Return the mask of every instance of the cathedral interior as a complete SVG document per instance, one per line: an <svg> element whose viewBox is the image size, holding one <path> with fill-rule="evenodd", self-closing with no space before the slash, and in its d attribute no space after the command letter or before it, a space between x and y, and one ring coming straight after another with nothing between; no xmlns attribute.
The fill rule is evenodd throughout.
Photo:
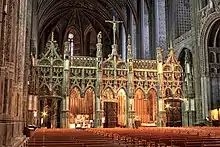
<svg viewBox="0 0 220 147"><path fill-rule="evenodd" d="M110 128L119 127L132 128L135 120L143 127L190 127L202 124L209 126L220 126L220 120L220 77L220 37L220 0L64 0L0 0L0 110L0 146L5 147L9 146L18 147L25 139L24 128L31 125L41 128L75 128L79 127Z"/></svg>

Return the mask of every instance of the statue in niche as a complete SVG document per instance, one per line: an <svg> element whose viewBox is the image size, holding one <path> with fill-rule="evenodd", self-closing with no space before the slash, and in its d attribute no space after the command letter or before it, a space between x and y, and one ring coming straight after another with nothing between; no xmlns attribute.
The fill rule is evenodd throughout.
<svg viewBox="0 0 220 147"><path fill-rule="evenodd" d="M128 51L128 58L132 58L132 50L131 39L131 35L128 35L128 41L127 39L128 45L127 44Z"/></svg>
<svg viewBox="0 0 220 147"><path fill-rule="evenodd" d="M214 8L214 4L213 0L209 0L209 8L212 9Z"/></svg>
<svg viewBox="0 0 220 147"><path fill-rule="evenodd" d="M100 43L102 42L102 32L100 31L97 36L97 42Z"/></svg>
<svg viewBox="0 0 220 147"><path fill-rule="evenodd" d="M97 45L97 57L102 57L102 43L101 45L102 37L102 32L100 31L97 36L97 40L98 44Z"/></svg>

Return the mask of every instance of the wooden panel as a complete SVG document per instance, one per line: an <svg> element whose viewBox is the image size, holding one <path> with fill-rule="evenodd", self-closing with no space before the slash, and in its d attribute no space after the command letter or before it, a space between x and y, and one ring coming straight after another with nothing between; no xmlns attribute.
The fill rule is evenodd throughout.
<svg viewBox="0 0 220 147"><path fill-rule="evenodd" d="M149 121L152 122L156 121L157 115L157 109L156 96L156 92L154 90L150 90L148 96L148 105L147 105L149 112Z"/></svg>
<svg viewBox="0 0 220 147"><path fill-rule="evenodd" d="M107 128L112 128L117 127L118 123L117 112L118 114L118 104L114 102L104 102L104 108L105 122L104 127Z"/></svg>
<svg viewBox="0 0 220 147"><path fill-rule="evenodd" d="M135 107L134 108L135 112L135 116L139 117L142 123L147 123L149 120L149 113L148 115L147 111L148 113L147 108L148 110L147 106L148 104L147 99L144 98L144 94L142 90L140 89L138 89L135 94L134 103Z"/></svg>

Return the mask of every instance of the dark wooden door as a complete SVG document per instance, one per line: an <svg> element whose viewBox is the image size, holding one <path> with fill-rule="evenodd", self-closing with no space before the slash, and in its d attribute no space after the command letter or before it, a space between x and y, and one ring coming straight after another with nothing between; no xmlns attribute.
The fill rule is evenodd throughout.
<svg viewBox="0 0 220 147"><path fill-rule="evenodd" d="M117 126L118 124L117 111L118 113L118 104L114 102L104 102L104 106L105 122L104 127L107 128L113 128Z"/></svg>

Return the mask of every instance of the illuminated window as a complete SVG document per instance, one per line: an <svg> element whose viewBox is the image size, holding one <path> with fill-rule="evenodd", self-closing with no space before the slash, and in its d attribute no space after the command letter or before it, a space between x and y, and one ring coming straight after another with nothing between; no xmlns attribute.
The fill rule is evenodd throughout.
<svg viewBox="0 0 220 147"><path fill-rule="evenodd" d="M74 54L74 34L73 33L69 33L68 37L69 47L70 56L72 57Z"/></svg>

